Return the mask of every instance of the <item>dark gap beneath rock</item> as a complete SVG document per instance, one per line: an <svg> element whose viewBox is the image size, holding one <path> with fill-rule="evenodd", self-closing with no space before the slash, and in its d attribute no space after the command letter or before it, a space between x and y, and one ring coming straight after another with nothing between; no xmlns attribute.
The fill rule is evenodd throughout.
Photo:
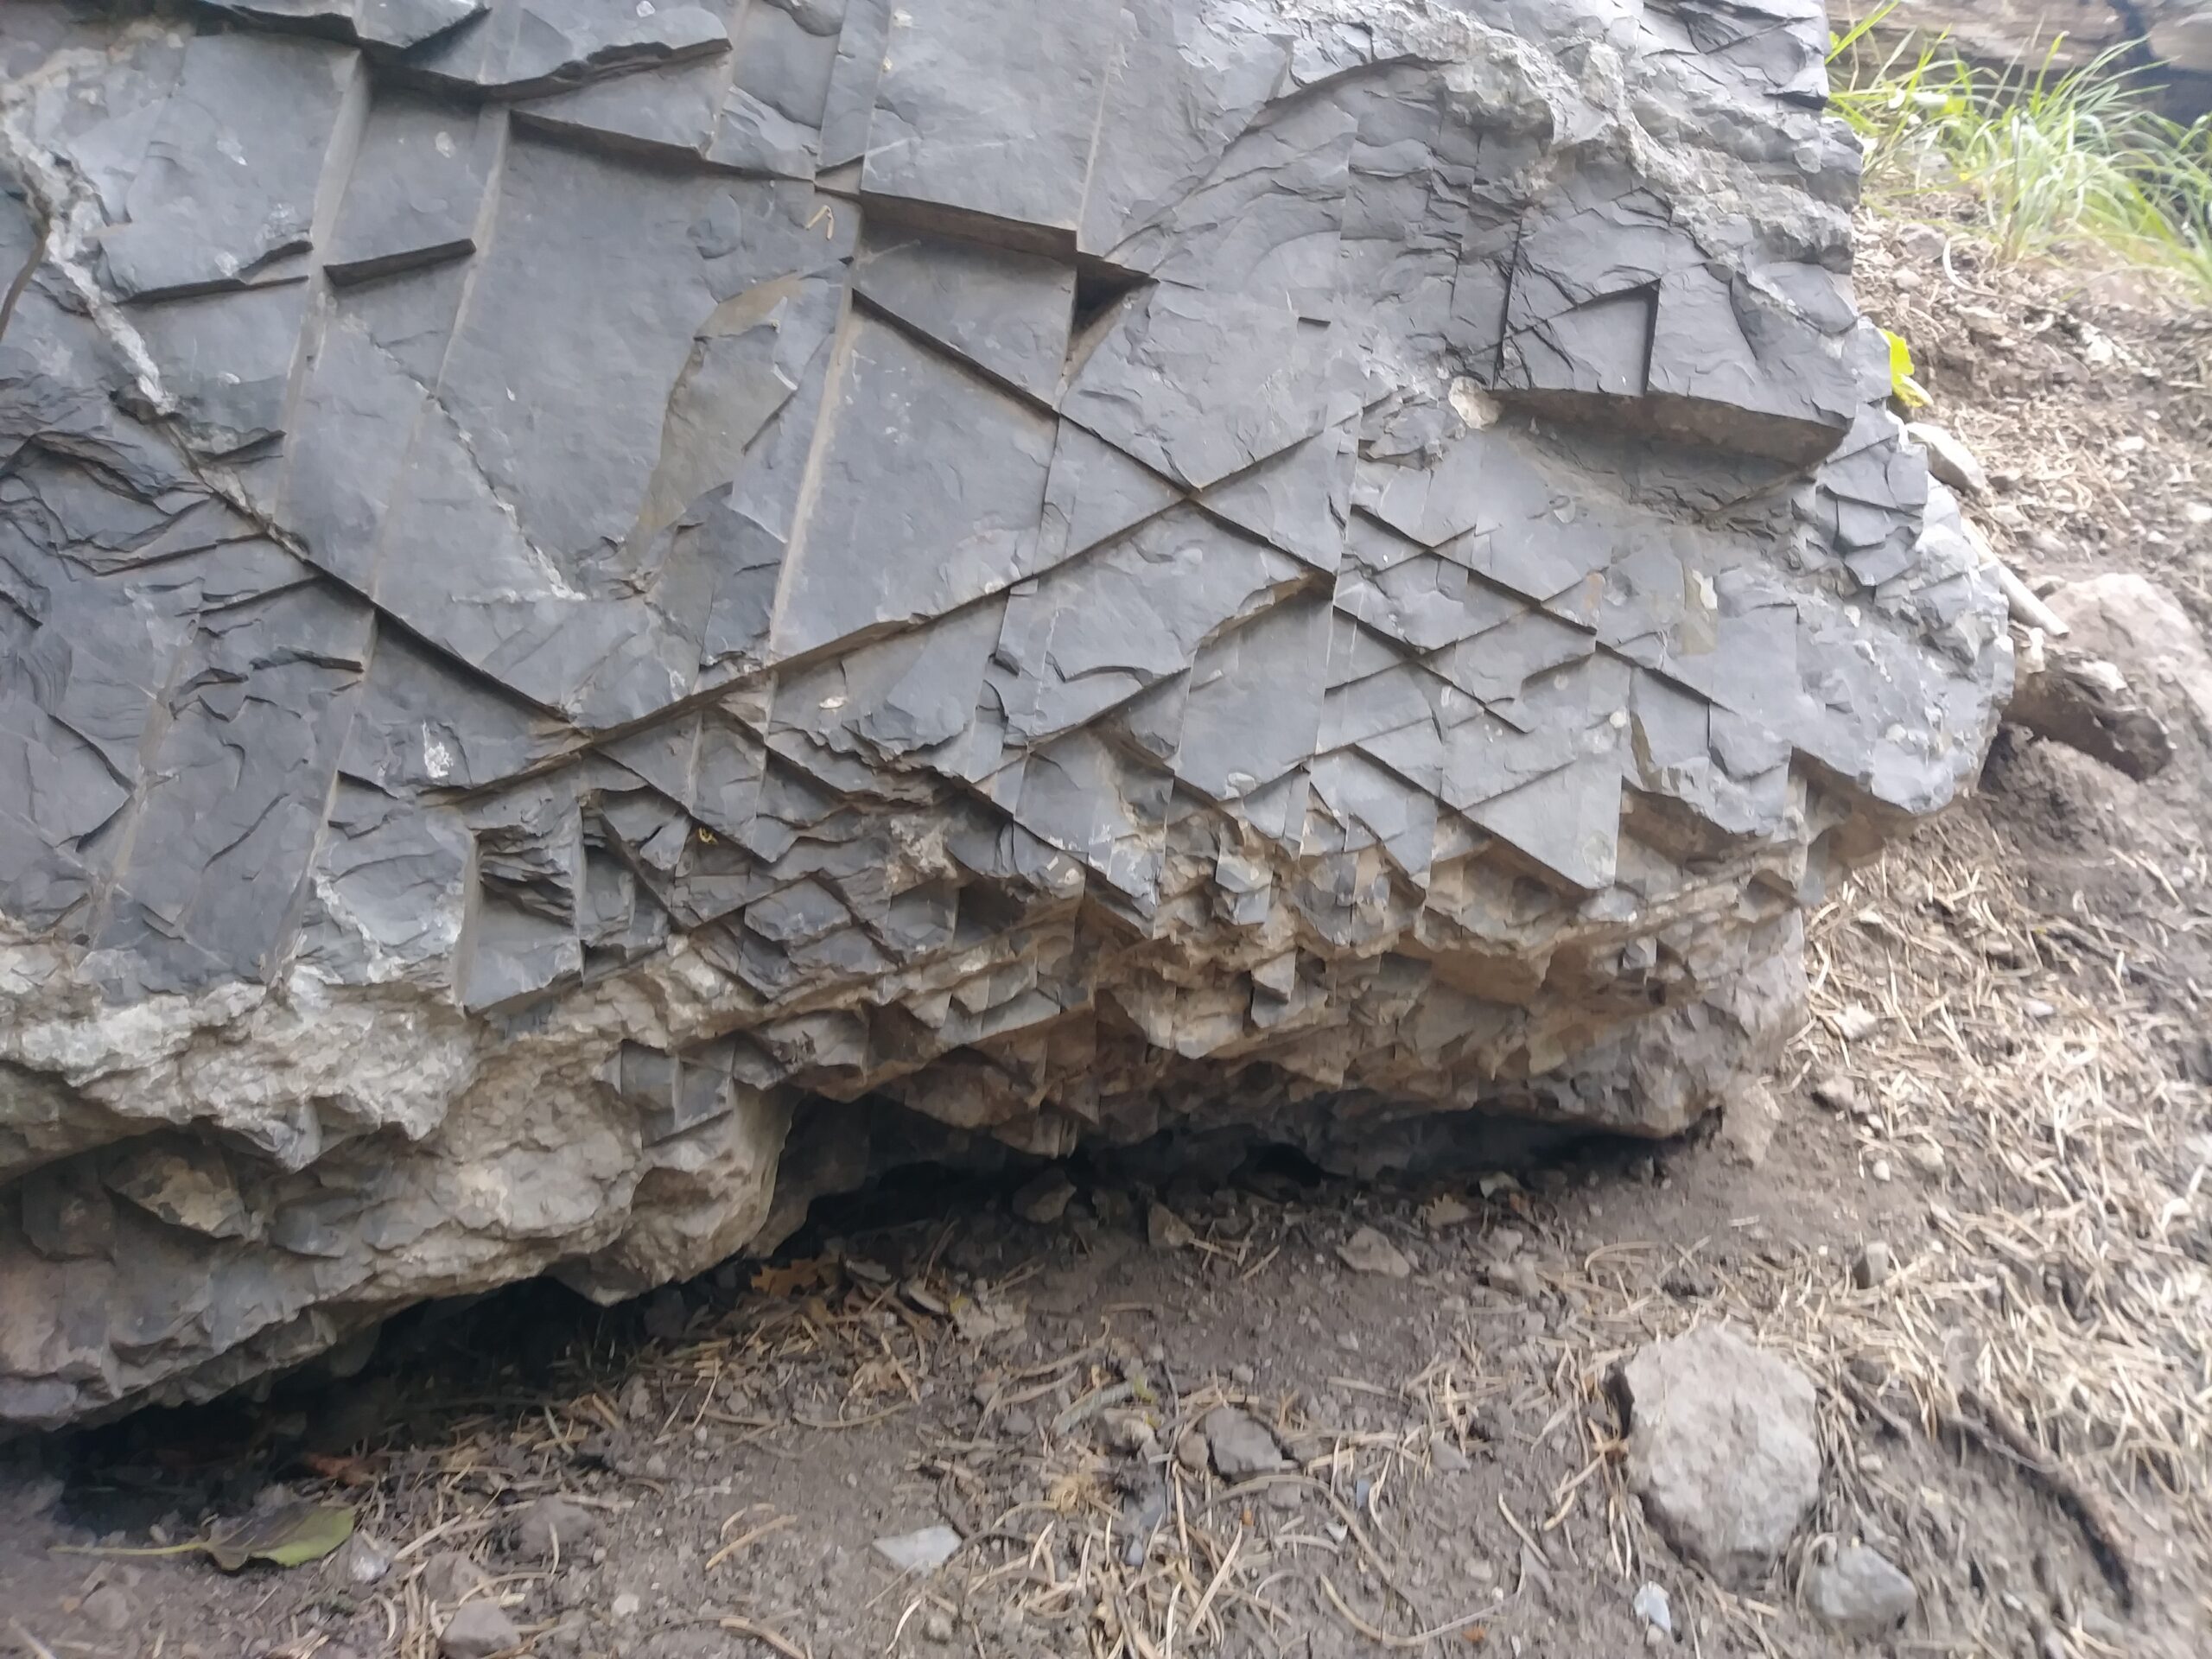
<svg viewBox="0 0 2212 1659"><path fill-rule="evenodd" d="M1585 1135L1529 1120L1472 1113L1420 1119L1421 1167L1378 1171L1364 1182L1325 1168L1300 1147L1236 1131L1163 1135L1130 1147L1083 1149L1061 1160L1020 1157L985 1141L995 1157L957 1163L926 1158L875 1171L858 1190L818 1198L781 1248L764 1257L734 1257L703 1274L612 1306L601 1306L546 1276L480 1296L427 1301L388 1319L373 1335L296 1370L204 1405L147 1408L112 1423L13 1441L0 1454L20 1472L61 1480L57 1517L96 1536L188 1538L212 1519L247 1510L276 1484L343 1476L355 1459L430 1476L447 1446L478 1419L523 1423L592 1395L613 1402L671 1350L708 1339L741 1306L771 1294L803 1294L830 1276L887 1305L932 1272L982 1293L1046 1257L1107 1279L1114 1258L1145 1249L1148 1211L1156 1201L1200 1223L1225 1212L1305 1207L1322 1214L1366 1195L1385 1201L1480 1187L1508 1179L1541 1187L1649 1179L1668 1142ZM1038 1225L1016 1214L1021 1193L1054 1173L1071 1188L1058 1219ZM578 1447L584 1461L619 1456L620 1404L607 1448Z"/></svg>

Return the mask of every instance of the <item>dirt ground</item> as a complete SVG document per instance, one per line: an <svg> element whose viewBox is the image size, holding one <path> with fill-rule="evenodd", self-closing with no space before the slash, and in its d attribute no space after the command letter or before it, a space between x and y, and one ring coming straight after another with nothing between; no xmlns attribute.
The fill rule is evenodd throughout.
<svg viewBox="0 0 2212 1659"><path fill-rule="evenodd" d="M1225 1190L1151 1193L1075 1168L1076 1198L1048 1225L1017 1219L1004 1185L899 1190L818 1217L791 1252L602 1313L543 1286L401 1322L352 1382L11 1447L0 1455L0 1653L206 1659L425 1659L438 1649L432 1596L480 1568L533 1655L810 1658L945 1652L1019 1659L1465 1652L1573 1659L1675 1646L1693 1656L1852 1651L1801 1603L1806 1568L1840 1543L1864 1540L1907 1568L1921 1602L1901 1635L1868 1651L2068 1659L2212 1653L2212 762L2189 732L2173 767L2145 785L2008 732L1976 798L1834 893L1810 930L1815 1012L1775 1090L1779 1123L1739 1121L1662 1146L1590 1145L1562 1164L1403 1190L1334 1186L1290 1166L1255 1168ZM1996 482L1976 521L2029 576L2142 569L2212 623L2212 321L2120 280L1993 270L1960 238L1866 220L1860 302L1912 342L1940 418L1976 447ZM1671 1555L1624 1488L1607 1370L1649 1337L1725 1318L1803 1367L1817 1383L1826 1472L1816 1516L1763 1591L1733 1595ZM287 1494L356 1505L362 1535L327 1561L223 1575L206 1558L56 1553L166 1545ZM1225 1401L1274 1425L1296 1466L1235 1487L1177 1455L1185 1427ZM554 1492L586 1508L590 1529L547 1556L513 1535L518 1506ZM900 1573L871 1541L948 1522L965 1542L933 1573ZM1374 1228L1410 1262L1404 1278L1355 1269L1338 1248ZM1646 1582L1668 1592L1671 1643L1630 1606ZM1896 1262L1883 1283L1855 1289L1852 1263L1873 1242Z"/></svg>

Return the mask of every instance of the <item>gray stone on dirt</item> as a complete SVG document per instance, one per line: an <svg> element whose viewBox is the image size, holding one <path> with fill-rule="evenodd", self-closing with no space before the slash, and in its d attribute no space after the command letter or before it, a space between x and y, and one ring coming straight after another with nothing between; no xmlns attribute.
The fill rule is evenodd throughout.
<svg viewBox="0 0 2212 1659"><path fill-rule="evenodd" d="M424 1595L434 1604L453 1605L484 1588L492 1580L484 1569L465 1554L449 1549L432 1553L424 1562L418 1581Z"/></svg>
<svg viewBox="0 0 2212 1659"><path fill-rule="evenodd" d="M1291 1466L1272 1432L1249 1414L1233 1407L1221 1406L1210 1410L1200 1424L1217 1472L1233 1484L1259 1476L1283 1471Z"/></svg>
<svg viewBox="0 0 2212 1659"><path fill-rule="evenodd" d="M1362 1227L1336 1245L1336 1254L1354 1272L1399 1279L1408 1277L1413 1270L1411 1262L1398 1247L1373 1227Z"/></svg>
<svg viewBox="0 0 2212 1659"><path fill-rule="evenodd" d="M1196 1236L1192 1227L1164 1203L1155 1200L1148 1207L1147 1214L1147 1237L1152 1248L1158 1250L1169 1251L1188 1249L1195 1243Z"/></svg>
<svg viewBox="0 0 2212 1659"><path fill-rule="evenodd" d="M1948 1166L1948 1157L1941 1145L1932 1140L1913 1139L1901 1143L1899 1150L1906 1163L1925 1179L1937 1179L1942 1175Z"/></svg>
<svg viewBox="0 0 2212 1659"><path fill-rule="evenodd" d="M1522 1256L1517 1255L1505 1261L1492 1262L1486 1270L1486 1281L1495 1289L1503 1290L1529 1302L1541 1301L1547 1293L1547 1286L1533 1262Z"/></svg>
<svg viewBox="0 0 2212 1659"><path fill-rule="evenodd" d="M1735 1091L1722 1109L1719 1140L1731 1160L1756 1170L1764 1163L1779 1122L1779 1108L1770 1087L1762 1079L1754 1079Z"/></svg>
<svg viewBox="0 0 2212 1659"><path fill-rule="evenodd" d="M1826 23L1815 6L1729 15L1556 0L1494 7L1336 0L726 4L555 0L213 0L208 29L155 27L143 9L8 0L10 72L0 94L0 270L20 274L0 356L0 1433L200 1400L300 1364L410 1306L549 1273L609 1304L776 1248L818 1198L909 1163L979 1170L1135 1145L1279 1141L1341 1175L1417 1170L1498 1112L1648 1137L1681 1133L1776 1059L1802 1021L1802 903L1976 779L2012 672L2004 602L1949 494L1890 410L1886 347L1847 286L1857 149L1821 110Z"/></svg>
<svg viewBox="0 0 2212 1659"><path fill-rule="evenodd" d="M1054 1168L1038 1175L1016 1192L1010 1203L1014 1215L1034 1224L1049 1225L1058 1222L1077 1194L1077 1188L1063 1172Z"/></svg>
<svg viewBox="0 0 2212 1659"><path fill-rule="evenodd" d="M390 1573L395 1561L391 1548L375 1534L358 1525L331 1558L333 1572L345 1584L358 1588L366 1588L382 1581Z"/></svg>
<svg viewBox="0 0 2212 1659"><path fill-rule="evenodd" d="M1865 1243L1854 1255L1851 1264L1850 1275L1853 1287L1862 1290L1871 1290L1885 1283L1894 1270L1894 1262L1889 1245L1883 1241L1877 1239Z"/></svg>
<svg viewBox="0 0 2212 1659"><path fill-rule="evenodd" d="M557 1559L574 1559L581 1547L588 1545L598 1532L598 1518L590 1510L559 1495L548 1495L531 1501L516 1512L513 1522L513 1553L519 1560L549 1563Z"/></svg>
<svg viewBox="0 0 2212 1659"><path fill-rule="evenodd" d="M1840 1548L1833 1560L1815 1564L1807 1573L1804 1587L1807 1604L1823 1621L1846 1636L1870 1639L1889 1633L1910 1615L1917 1603L1917 1592L1910 1579L1880 1553L1860 1544Z"/></svg>
<svg viewBox="0 0 2212 1659"><path fill-rule="evenodd" d="M1656 1529L1676 1551L1732 1587L1750 1587L1764 1579L1818 1497L1822 1463L1815 1432L1813 1384L1794 1365L1750 1344L1726 1325L1711 1325L1642 1347L1615 1372L1611 1382L1628 1423L1627 1478Z"/></svg>
<svg viewBox="0 0 2212 1659"><path fill-rule="evenodd" d="M963 1541L961 1535L950 1526L939 1523L904 1534L877 1537L871 1547L901 1572L925 1574L947 1562L959 1549Z"/></svg>
<svg viewBox="0 0 2212 1659"><path fill-rule="evenodd" d="M1847 1075L1832 1071L1816 1074L1808 1085L1808 1090L1815 1101L1827 1109L1847 1116L1859 1115L1861 1105L1860 1096L1856 1085Z"/></svg>
<svg viewBox="0 0 2212 1659"><path fill-rule="evenodd" d="M113 1633L119 1633L130 1628L137 1622L137 1613L129 1595L118 1586L111 1584L100 1586L86 1596L79 1609L85 1618L98 1628Z"/></svg>
<svg viewBox="0 0 2212 1659"><path fill-rule="evenodd" d="M1991 487L1988 475L1971 448L1946 429L1932 423L1916 422L1906 425L1906 436L1926 450L1928 471L1935 478L1969 498L1979 499L1987 496Z"/></svg>
<svg viewBox="0 0 2212 1659"><path fill-rule="evenodd" d="M444 1659L485 1659L520 1648L524 1639L522 1632L505 1611L490 1599L480 1597L461 1606L446 1622L439 1636L440 1651Z"/></svg>

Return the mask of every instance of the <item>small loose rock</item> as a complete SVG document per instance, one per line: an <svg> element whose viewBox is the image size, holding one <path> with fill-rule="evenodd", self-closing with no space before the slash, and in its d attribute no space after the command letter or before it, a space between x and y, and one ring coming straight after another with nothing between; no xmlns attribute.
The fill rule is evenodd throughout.
<svg viewBox="0 0 2212 1659"><path fill-rule="evenodd" d="M394 1560L391 1548L376 1535L358 1526L332 1558L333 1570L342 1582L358 1588L368 1588L378 1583L389 1573Z"/></svg>
<svg viewBox="0 0 2212 1659"><path fill-rule="evenodd" d="M1893 1259L1888 1245L1881 1240L1872 1240L1863 1245L1854 1258L1851 1270L1851 1279L1854 1287L1862 1290L1875 1289L1889 1279L1894 1269Z"/></svg>
<svg viewBox="0 0 2212 1659"><path fill-rule="evenodd" d="M1357 1272L1400 1279L1411 1276L1412 1262L1398 1248L1373 1227L1362 1227L1337 1246L1337 1255L1349 1267Z"/></svg>
<svg viewBox="0 0 2212 1659"><path fill-rule="evenodd" d="M1040 1225L1051 1225L1061 1220L1077 1190L1064 1173L1054 1168L1043 1173L1017 1191L1011 1202L1014 1213L1024 1221Z"/></svg>
<svg viewBox="0 0 2212 1659"><path fill-rule="evenodd" d="M1906 426L1906 435L1925 449L1929 471L1937 480L1969 498L1980 499L1989 494L1991 485L1987 474L1968 447L1944 427L1928 423L1911 423Z"/></svg>
<svg viewBox="0 0 2212 1659"><path fill-rule="evenodd" d="M523 1634L502 1608L488 1599L480 1599L463 1605L446 1624L440 1636L440 1651L445 1659L484 1659L522 1646Z"/></svg>
<svg viewBox="0 0 2212 1659"><path fill-rule="evenodd" d="M1186 1249L1196 1243L1196 1236L1192 1228L1164 1203L1154 1201L1148 1209L1147 1218L1147 1236L1152 1248L1160 1250Z"/></svg>
<svg viewBox="0 0 2212 1659"><path fill-rule="evenodd" d="M1208 1459L1208 1448L1205 1436L1195 1427L1185 1431L1178 1439L1174 1449L1175 1461L1187 1472L1195 1474L1203 1471Z"/></svg>
<svg viewBox="0 0 2212 1659"><path fill-rule="evenodd" d="M458 1603L488 1583L488 1575L469 1558L454 1551L439 1551L427 1558L419 1580L424 1594L434 1603L451 1605Z"/></svg>
<svg viewBox="0 0 2212 1659"><path fill-rule="evenodd" d="M1871 1036L1882 1024L1881 1016L1862 1005L1850 1003L1839 1011L1834 1020L1834 1025L1839 1035L1847 1041L1859 1041Z"/></svg>
<svg viewBox="0 0 2212 1659"><path fill-rule="evenodd" d="M952 1558L962 1544L962 1536L949 1525L938 1524L904 1534L875 1538L871 1548L902 1571L926 1574Z"/></svg>
<svg viewBox="0 0 2212 1659"><path fill-rule="evenodd" d="M515 1524L515 1555L528 1562L545 1562L572 1556L597 1534L597 1518L588 1510L569 1499L556 1495L540 1497L518 1510Z"/></svg>
<svg viewBox="0 0 2212 1659"><path fill-rule="evenodd" d="M1217 1407L1208 1413L1201 1424L1217 1471L1226 1480L1235 1483L1264 1474L1281 1472L1290 1466L1273 1433L1246 1413L1230 1407Z"/></svg>
<svg viewBox="0 0 2212 1659"><path fill-rule="evenodd" d="M1948 1160L1942 1147L1932 1141L1916 1140L1904 1142L1900 1149L1905 1161L1923 1178L1932 1179L1942 1176Z"/></svg>
<svg viewBox="0 0 2212 1659"><path fill-rule="evenodd" d="M1765 1576L1818 1497L1822 1460L1815 1433L1815 1392L1811 1382L1793 1365L1754 1346L1725 1325L1708 1325L1640 1348L1613 1376L1613 1388L1629 1421L1626 1476L1659 1533L1680 1553L1732 1586L1750 1587Z"/></svg>
<svg viewBox="0 0 2212 1659"><path fill-rule="evenodd" d="M1493 1263L1487 1273L1488 1281L1494 1288L1509 1292L1527 1300L1537 1300L1542 1298L1545 1287L1541 1279L1532 1264L1525 1259L1516 1258L1503 1263Z"/></svg>
<svg viewBox="0 0 2212 1659"><path fill-rule="evenodd" d="M1742 1087L1729 1099L1723 1113L1719 1134L1720 1141L1730 1160L1751 1169L1764 1165L1779 1122L1779 1111L1768 1084L1756 1080Z"/></svg>
<svg viewBox="0 0 2212 1659"><path fill-rule="evenodd" d="M111 1632L120 1632L129 1628L136 1622L137 1615L128 1595L116 1585L107 1585L96 1589L84 1599L79 1610L88 1620L99 1628Z"/></svg>
<svg viewBox="0 0 2212 1659"><path fill-rule="evenodd" d="M1827 1109L1844 1116L1856 1116L1859 1107L1859 1097L1855 1085L1847 1076L1835 1071L1817 1076L1811 1083L1809 1091L1815 1102Z"/></svg>
<svg viewBox="0 0 2212 1659"><path fill-rule="evenodd" d="M1863 1638L1878 1637L1892 1630L1913 1611L1918 1597L1910 1579L1880 1554L1864 1546L1854 1545L1840 1551L1834 1560L1813 1567L1806 1580L1806 1600L1818 1617L1843 1634Z"/></svg>

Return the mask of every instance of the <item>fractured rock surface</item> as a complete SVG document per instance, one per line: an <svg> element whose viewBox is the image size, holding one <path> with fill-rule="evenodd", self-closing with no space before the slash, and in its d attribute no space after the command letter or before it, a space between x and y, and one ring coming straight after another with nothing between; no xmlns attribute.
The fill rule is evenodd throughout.
<svg viewBox="0 0 2212 1659"><path fill-rule="evenodd" d="M1821 112L1824 20L1812 0L265 0L83 10L10 0L0 41L0 1427L203 1396L333 1346L410 1302L553 1270L595 1296L626 1296L784 1236L811 1196L916 1156L969 1161L1256 1125L1339 1168L1422 1156L1425 1113L1475 1105L1655 1135L1707 1111L1794 1026L1801 910L1828 873L1974 776L2012 671L2002 601L1885 402L1887 355L1846 286L1856 149Z"/></svg>

